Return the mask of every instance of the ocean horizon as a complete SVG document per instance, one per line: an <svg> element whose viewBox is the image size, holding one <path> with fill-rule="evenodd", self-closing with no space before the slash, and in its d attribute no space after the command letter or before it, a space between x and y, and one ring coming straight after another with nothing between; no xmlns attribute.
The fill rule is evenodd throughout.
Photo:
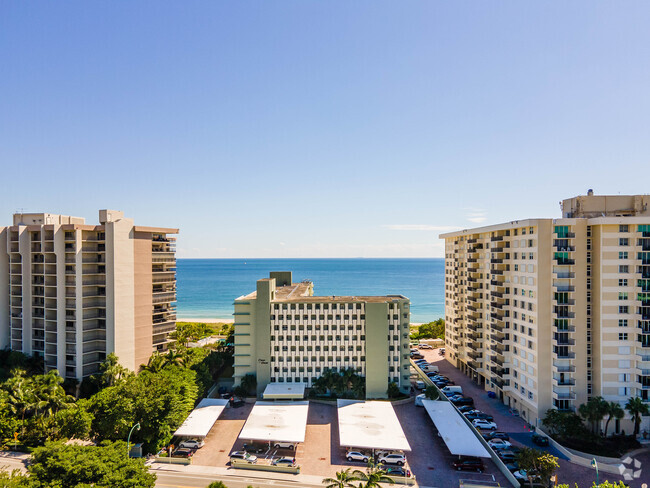
<svg viewBox="0 0 650 488"><path fill-rule="evenodd" d="M314 282L314 295L377 295L402 294L411 300L411 321L416 323L432 321L444 317L444 258L302 258L206 259L178 258L177 263L177 316L181 319L232 319L234 299L254 291L258 279L269 277L270 271L293 271L293 282L308 280Z"/></svg>

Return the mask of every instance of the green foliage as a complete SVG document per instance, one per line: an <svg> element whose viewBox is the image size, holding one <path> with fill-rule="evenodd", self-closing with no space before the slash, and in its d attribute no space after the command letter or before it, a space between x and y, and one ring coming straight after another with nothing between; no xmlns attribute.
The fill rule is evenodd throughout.
<svg viewBox="0 0 650 488"><path fill-rule="evenodd" d="M369 463L369 465L365 472L358 470L353 471L354 480L362 481L357 485L351 485L360 488L379 488L381 487L380 483L394 484L394 480L388 476L386 471Z"/></svg>
<svg viewBox="0 0 650 488"><path fill-rule="evenodd" d="M444 319L440 318L435 321L424 324L418 326L416 331L411 335L411 339L417 340L424 339L444 339L445 335L445 323Z"/></svg>
<svg viewBox="0 0 650 488"><path fill-rule="evenodd" d="M435 386L429 385L426 389L424 393L426 398L432 400L437 400L439 395L437 390Z"/></svg>
<svg viewBox="0 0 650 488"><path fill-rule="evenodd" d="M245 391L247 396L250 395L254 395L256 391L257 385L257 380L255 375L251 374L247 374L241 378L240 387Z"/></svg>
<svg viewBox="0 0 650 488"><path fill-rule="evenodd" d="M571 412L562 412L555 409L549 409L541 423L548 428L551 434L560 438L578 437L590 434L582 422L580 417Z"/></svg>
<svg viewBox="0 0 650 488"><path fill-rule="evenodd" d="M171 337L176 340L176 344L186 348L189 342L195 342L201 339L215 335L229 335L231 328L234 328L232 324L220 323L211 324L213 323L185 322L176 322L176 330L172 332Z"/></svg>
<svg viewBox="0 0 650 488"><path fill-rule="evenodd" d="M198 395L198 387L196 383L196 373L189 369L169 364L159 372L144 371L136 376L132 376L115 386L103 389L89 400L88 410L93 414L92 429L99 439L114 440L125 439L134 423L140 422L142 429L133 433L133 442L143 442L143 449L147 452L155 452L168 443L174 431L182 422L193 408Z"/></svg>
<svg viewBox="0 0 650 488"><path fill-rule="evenodd" d="M214 481L216 482L212 482L207 488L227 488L227 486L221 481Z"/></svg>
<svg viewBox="0 0 650 488"><path fill-rule="evenodd" d="M597 433L598 426L604 417L608 413L609 407L608 402L599 396L596 396L591 398L588 402L579 406L578 411L580 415L590 426L593 433Z"/></svg>
<svg viewBox="0 0 650 488"><path fill-rule="evenodd" d="M97 488L154 488L156 476L149 473L142 459L132 459L127 457L126 452L127 447L125 442L103 443L99 446L91 446L67 445L62 442L50 442L41 447L35 449L29 469L31 486L42 488L60 488L90 486Z"/></svg>
<svg viewBox="0 0 650 488"><path fill-rule="evenodd" d="M615 482L613 483L606 480L605 481L597 485L594 482L590 488L628 488L630 487L621 481ZM579 488L576 482L572 487L568 484L560 484L555 488Z"/></svg>
<svg viewBox="0 0 650 488"><path fill-rule="evenodd" d="M629 399L624 408L631 414L634 419L634 431L633 435L636 437L638 435L641 421L641 416L646 415L650 413L648 405L640 398L636 397Z"/></svg>
<svg viewBox="0 0 650 488"><path fill-rule="evenodd" d="M25 488L28 484L28 477L20 472L19 470L14 470L10 472L0 467L0 488Z"/></svg>
<svg viewBox="0 0 650 488"><path fill-rule="evenodd" d="M517 455L517 461L521 469L525 470L532 487L533 480L537 477L540 477L544 485L548 485L551 477L559 466L558 459L550 454L534 449L524 447Z"/></svg>
<svg viewBox="0 0 650 488"><path fill-rule="evenodd" d="M88 441L91 437L91 428L94 417L87 409L88 402L85 400L79 400L77 403L69 408L57 412L55 416L55 422L59 430L57 437L68 438L74 438Z"/></svg>
<svg viewBox="0 0 650 488"><path fill-rule="evenodd" d="M43 359L42 357L30 357L20 352L4 349L0 351L0 382L4 382L12 375L12 371L16 369L23 370L26 376L31 376L43 373L45 369Z"/></svg>
<svg viewBox="0 0 650 488"><path fill-rule="evenodd" d="M359 480L352 472L351 467L344 470L337 472L335 478L326 478L321 481L325 486L325 488L349 488L354 487L352 482Z"/></svg>
<svg viewBox="0 0 650 488"><path fill-rule="evenodd" d="M387 392L388 398L396 398L400 396L401 392L398 385L394 382L390 382L388 385Z"/></svg>
<svg viewBox="0 0 650 488"><path fill-rule="evenodd" d="M621 420L624 417L625 413L623 409L618 402L607 402L607 409L606 407L608 417L605 426L605 430L604 435L607 436L609 423L613 418Z"/></svg>
<svg viewBox="0 0 650 488"><path fill-rule="evenodd" d="M361 399L365 398L365 378L357 374L355 368L348 368L338 372L332 369L326 369L323 373L312 385L312 390L318 395L329 395L333 397L357 399Z"/></svg>

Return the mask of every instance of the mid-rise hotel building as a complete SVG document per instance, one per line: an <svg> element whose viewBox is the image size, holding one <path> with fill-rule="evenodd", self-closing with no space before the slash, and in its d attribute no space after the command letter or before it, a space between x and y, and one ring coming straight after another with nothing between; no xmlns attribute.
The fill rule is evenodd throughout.
<svg viewBox="0 0 650 488"><path fill-rule="evenodd" d="M355 369L366 380L366 397L371 398L385 398L389 382L395 382L403 392L409 392L409 338L410 304L408 298L400 295L376 296L313 296L313 283L308 281L292 283L292 272L271 272L270 278L257 280L257 290L234 301L235 333L235 378L237 382L246 374L254 374L257 379L259 393L270 383L305 383L308 388L327 369L339 371L349 368Z"/></svg>
<svg viewBox="0 0 650 488"><path fill-rule="evenodd" d="M445 286L447 359L501 399L533 424L551 408L573 411L592 396L598 395L624 405L631 396L650 401L650 208L650 196L596 196L590 191L587 195L563 200L561 219L529 219L444 234L445 246ZM631 421L626 418L614 427L631 431Z"/></svg>
<svg viewBox="0 0 650 488"><path fill-rule="evenodd" d="M14 214L12 227L0 227L0 347L43 357L46 370L57 369L63 377L80 379L96 372L108 353L114 352L124 366L134 370L147 361L154 350L166 350L169 333L175 329L176 280L175 275L175 238L169 235L178 233L177 229L137 226L120 211L100 210L99 225L89 225L81 218L44 213Z"/></svg>

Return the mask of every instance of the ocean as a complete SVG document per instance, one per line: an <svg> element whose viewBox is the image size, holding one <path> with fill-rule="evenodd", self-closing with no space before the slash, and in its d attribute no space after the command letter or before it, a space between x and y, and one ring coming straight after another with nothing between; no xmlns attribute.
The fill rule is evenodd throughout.
<svg viewBox="0 0 650 488"><path fill-rule="evenodd" d="M270 271L293 271L293 282L305 280L314 281L314 295L370 295L403 294L411 300L411 322L427 322L444 317L444 258L414 259L351 259L177 259L177 317L182 318L232 318L234 299L255 290L256 280L268 277Z"/></svg>

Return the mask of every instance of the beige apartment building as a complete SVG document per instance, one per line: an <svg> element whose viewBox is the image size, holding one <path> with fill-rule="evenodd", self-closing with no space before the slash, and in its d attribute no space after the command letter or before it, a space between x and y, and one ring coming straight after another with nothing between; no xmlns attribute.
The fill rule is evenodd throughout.
<svg viewBox="0 0 650 488"><path fill-rule="evenodd" d="M292 283L292 272L271 272L270 278L257 280L257 290L234 301L235 333L235 379L238 383L245 374L256 375L259 394L270 383L304 383L308 388L327 369L340 371L351 367L366 379L366 398L385 398L389 382L395 382L404 393L409 391L410 354L409 343L410 305L408 298L400 295L376 296L313 296L313 282Z"/></svg>
<svg viewBox="0 0 650 488"><path fill-rule="evenodd" d="M154 350L166 350L169 333L175 329L176 280L175 275L175 238L169 235L178 233L177 229L137 226L121 212L112 210L99 210L99 225L90 225L82 218L44 213L14 214L12 227L0 227L0 347L43 357L46 370L57 369L63 377L80 379L96 372L108 353L114 352L125 367L134 370L147 361Z"/></svg>
<svg viewBox="0 0 650 488"><path fill-rule="evenodd" d="M529 219L444 234L445 244L446 359L475 379L534 425L551 408L574 411L590 397L598 395L623 405L634 395L650 402L650 196L596 196L591 190L585 195L562 201L562 219ZM632 422L627 418L615 424L615 430L632 431ZM641 430L650 428L647 417Z"/></svg>

